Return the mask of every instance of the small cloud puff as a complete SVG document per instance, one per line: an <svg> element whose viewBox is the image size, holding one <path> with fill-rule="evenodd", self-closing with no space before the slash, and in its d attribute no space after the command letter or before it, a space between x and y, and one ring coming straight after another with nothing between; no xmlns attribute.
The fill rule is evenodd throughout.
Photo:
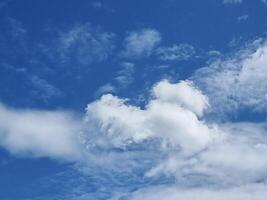
<svg viewBox="0 0 267 200"><path fill-rule="evenodd" d="M149 57L157 45L161 42L161 35L157 30L151 29L141 29L143 30L130 32L126 38L125 37L124 51L120 54L124 57L125 57L133 59L143 57Z"/></svg>

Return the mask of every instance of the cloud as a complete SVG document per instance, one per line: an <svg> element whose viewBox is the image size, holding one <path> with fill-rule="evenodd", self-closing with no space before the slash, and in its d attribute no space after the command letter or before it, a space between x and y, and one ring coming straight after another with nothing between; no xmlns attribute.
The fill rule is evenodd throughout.
<svg viewBox="0 0 267 200"><path fill-rule="evenodd" d="M111 84L106 84L104 85L103 85L97 89L96 93L95 91L95 96L98 97L104 94L109 93L115 93L116 91L116 87Z"/></svg>
<svg viewBox="0 0 267 200"><path fill-rule="evenodd" d="M167 195L169 199L194 199L197 192L204 199L214 198L221 199L250 199L252 192L257 200L261 199L260 194L265 194L267 171L267 132L266 123L219 123L215 124L206 120L205 110L209 108L208 97L189 80L172 83L166 80L162 80L154 85L151 90L151 96L142 108L129 104L127 100L108 94L103 95L100 99L88 104L83 121L75 119L68 113L52 111L16 110L1 106L0 113L0 145L15 155L58 158L70 161L76 161L76 169L80 174L76 181L83 180L83 185L76 184L73 189L75 194L69 194L74 199L96 198L101 196L128 199L153 199L158 200ZM101 188L102 194L88 190L91 178L94 178L94 187ZM75 193L77 189L80 193Z"/></svg>
<svg viewBox="0 0 267 200"><path fill-rule="evenodd" d="M14 60L14 53L16 53L16 58L15 60L20 58L22 56L26 56L27 48L28 36L28 32L23 23L22 24L19 20L9 17L4 17L0 22L2 29L0 36L0 40L2 51L1 49L0 55L1 59L6 61L9 57L12 60Z"/></svg>
<svg viewBox="0 0 267 200"><path fill-rule="evenodd" d="M161 47L157 49L157 54L158 54L160 59L169 61L176 60L178 61L187 60L195 54L195 50L194 47L188 44L182 44L178 45L174 45L171 47Z"/></svg>
<svg viewBox="0 0 267 200"><path fill-rule="evenodd" d="M116 76L115 79L115 80L119 86L120 87L124 88L126 87L133 82L133 75L135 71L135 65L133 63L127 62L123 62L125 63L121 63L122 69L118 71Z"/></svg>
<svg viewBox="0 0 267 200"><path fill-rule="evenodd" d="M139 31L130 32L126 38L125 37L124 51L120 54L124 57L131 58L131 59L150 56L153 51L158 44L160 43L161 39L161 35L157 30L151 29L143 29Z"/></svg>
<svg viewBox="0 0 267 200"><path fill-rule="evenodd" d="M91 5L95 8L102 8L103 7L103 3L99 1L94 1Z"/></svg>
<svg viewBox="0 0 267 200"><path fill-rule="evenodd" d="M264 156L267 150L266 137L266 125L264 124L243 123L221 124L221 129L223 130L224 136L219 142L212 146L211 146L209 150L200 155L200 160L204 162L208 165L216 168L217 172L221 172L226 177L220 176L217 177L221 179L221 183L230 184L243 184L249 182L256 182L266 178L267 159Z"/></svg>
<svg viewBox="0 0 267 200"><path fill-rule="evenodd" d="M96 9L103 10L110 12L115 12L115 10L108 4L106 3L108 2L98 1L93 1L91 4L92 7Z"/></svg>
<svg viewBox="0 0 267 200"><path fill-rule="evenodd" d="M218 60L212 63L208 66L197 70L192 80L208 95L213 109L212 112L223 113L235 113L243 109L248 109L257 112L267 112L267 64L267 47L266 43L259 42L255 41L253 45L242 49L234 56L222 60Z"/></svg>
<svg viewBox="0 0 267 200"><path fill-rule="evenodd" d="M243 2L243 0L223 0L223 3L226 4L239 4Z"/></svg>
<svg viewBox="0 0 267 200"><path fill-rule="evenodd" d="M105 163L114 170L114 177L118 168L114 162L127 167L125 169L134 173L141 173L137 169L141 170L144 174L144 178L152 182L148 185L139 187L133 192L122 193L118 191L115 199L120 197L126 199L153 199L158 200L167 195L172 198L194 199L197 191L203 194L203 199L216 198L239 199L250 199L251 195L248 191L256 193L265 191L267 160L265 156L267 152L267 131L265 123L219 123L215 124L205 120L205 110L209 105L207 97L189 81L184 81L174 84L164 80L154 85L151 91L152 97L143 108L129 105L126 100L109 94L103 96L98 100L88 105L85 121L91 133L91 150L97 147L110 153L104 156ZM166 180L166 178L176 178L174 183L158 184L156 180ZM260 195L254 199L262 199ZM113 149L121 149L116 151Z"/></svg>
<svg viewBox="0 0 267 200"><path fill-rule="evenodd" d="M96 92L95 91L95 96L99 97L100 95L108 93L116 93L121 90L126 89L133 83L134 79L135 68L135 64L134 64L130 62L124 62L120 63L121 70L117 71L115 76L113 79L112 83L108 83L98 88Z"/></svg>
<svg viewBox="0 0 267 200"><path fill-rule="evenodd" d="M245 15L242 15L237 18L238 23L239 22L243 22L246 21L249 17L246 13Z"/></svg>
<svg viewBox="0 0 267 200"><path fill-rule="evenodd" d="M17 39L21 39L23 38L24 40L26 33L27 35L27 31L23 26L23 25L20 21L13 18L6 18L5 20L7 24L6 23L9 32L11 33L11 36Z"/></svg>
<svg viewBox="0 0 267 200"><path fill-rule="evenodd" d="M162 81L153 88L154 99L148 102L144 110L135 106L127 105L126 101L110 94L102 96L101 99L88 105L86 121L90 128L92 128L91 132L97 133L106 141L101 141L101 143L121 148L130 143L138 143L147 139L160 138L173 145L179 146L184 153L190 154L205 147L212 139L213 130L198 118L198 115L202 115L207 103L205 96L193 87L192 83L187 82L183 82L176 84L172 84L167 81ZM186 125L189 121L190 126Z"/></svg>
<svg viewBox="0 0 267 200"><path fill-rule="evenodd" d="M266 190L267 188L266 184L253 184L239 187L231 188L216 189L212 188L208 189L209 188L197 188L189 189L185 188L169 187L164 186L151 188L146 190L146 189L136 192L132 197L126 198L133 200L156 200L165 199L167 195L168 200L175 200L179 199L188 200L196 200L194 199L203 200L226 200L224 199L231 200L252 200L250 199L259 200L264 200L267 194Z"/></svg>
<svg viewBox="0 0 267 200"><path fill-rule="evenodd" d="M66 31L61 31L59 36L55 43L56 50L56 54L61 60L61 62L66 63L76 62L84 66L91 64L93 62L99 62L107 59L114 49L114 45L113 40L115 34L102 31L99 27L93 27L88 23L84 24L78 24L72 27Z"/></svg>
<svg viewBox="0 0 267 200"><path fill-rule="evenodd" d="M208 104L208 100L206 96L202 94L202 92L197 89L192 82L186 81L182 81L178 84L171 84L166 80L159 82L154 86L153 91L155 97L163 102L171 102L176 103L187 109L192 111L199 116L202 116L205 109L207 108Z"/></svg>
<svg viewBox="0 0 267 200"><path fill-rule="evenodd" d="M31 93L35 98L39 98L45 101L46 103L49 99L53 98L57 98L62 96L63 95L62 91L57 88L48 82L44 79L41 79L40 77L33 75L34 76L30 77L30 80L32 84L33 89L32 89Z"/></svg>
<svg viewBox="0 0 267 200"><path fill-rule="evenodd" d="M141 107L131 105L129 100L105 93L100 99L87 104L86 113L83 120L74 118L70 113L57 111L19 110L6 107L2 105L0 109L0 145L14 155L36 157L46 157L68 161L75 161L75 168L80 174L78 179L83 179L83 186L74 186L72 198L79 199L95 197L95 199L101 195L88 190L92 177L96 180L95 187L105 191L104 198L111 197L129 199L161 199L167 195L171 199L194 199L196 193L201 193L203 199L252 199L250 192L254 194L255 199L260 200L266 189L267 165L267 132L266 123L251 123L247 122L239 123L215 123L216 119L211 122L207 117L207 111L218 112L228 112L240 109L244 107L257 111L265 109L265 104L263 93L266 93L266 45L262 43L256 43L251 47L245 48L234 56L223 60L217 60L208 66L197 71L191 81L187 80L173 83L167 80L160 81L153 86L150 92L150 96ZM121 84L127 84L134 70L133 63L123 63L122 70L118 72L115 81ZM114 91L114 86L106 85L99 94ZM45 85L41 80L37 80L38 85ZM75 193L76 188L80 193Z"/></svg>
<svg viewBox="0 0 267 200"><path fill-rule="evenodd" d="M33 110L23 110L11 109L2 105L0 105L0 145L12 154L22 156L44 157L48 157L66 160L77 160L81 153L78 138L79 131L81 127L80 122L76 121L70 114L62 112L43 111Z"/></svg>

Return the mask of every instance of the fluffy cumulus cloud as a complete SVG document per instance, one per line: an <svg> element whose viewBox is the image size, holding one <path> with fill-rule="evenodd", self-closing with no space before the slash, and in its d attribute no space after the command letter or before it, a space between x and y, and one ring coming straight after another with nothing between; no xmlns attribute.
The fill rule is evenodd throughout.
<svg viewBox="0 0 267 200"><path fill-rule="evenodd" d="M203 95L201 91L194 87L193 83L188 81L182 81L178 84L171 84L167 81L165 80L156 84L154 88L153 89L153 93L156 98L164 102L171 102L176 103L185 108L192 111L199 116L202 116L204 111L207 107L208 105L208 101L207 96Z"/></svg>
<svg viewBox="0 0 267 200"><path fill-rule="evenodd" d="M125 42L124 46L125 50L121 53L123 57L134 58L145 57L150 56L153 51L158 44L160 43L161 39L161 35L157 30L151 29L141 29L143 30L130 32L126 38L125 37Z"/></svg>
<svg viewBox="0 0 267 200"><path fill-rule="evenodd" d="M144 109L132 105L128 105L125 99L121 99L110 94L104 95L98 100L89 104L84 122L78 122L67 113L29 110L13 110L1 105L1 145L12 153L16 154L37 156L60 157L66 158L82 154L83 138L81 135L86 135L94 145L105 148L123 148L133 143L141 143L146 140L157 138L162 140L162 144L169 145L180 149L181 153L185 155L190 155L206 147L212 140L215 133L212 127L207 126L200 118L203 114L204 110L208 104L207 99L202 93L195 88L191 82L185 81L176 84L172 84L165 80L156 84L152 90L152 98ZM188 121L192 124L190 126L186 125Z"/></svg>
<svg viewBox="0 0 267 200"><path fill-rule="evenodd" d="M199 86L210 97L210 101L214 112L224 113L238 111L241 109L248 109L257 112L266 112L267 108L267 64L267 47L266 43L260 44L254 45L238 52L236 56L232 58L227 58L224 60L219 60L206 67L199 69L195 74L193 79Z"/></svg>
<svg viewBox="0 0 267 200"><path fill-rule="evenodd" d="M76 121L70 114L61 112L55 112L31 110L23 110L11 109L0 104L0 145L14 155L40 157L47 157L68 160L77 160L80 155L81 151L77 136L78 136L81 126L80 122Z"/></svg>
<svg viewBox="0 0 267 200"><path fill-rule="evenodd" d="M148 103L144 109L127 104L126 100L110 95L105 95L99 100L88 105L86 123L95 128L93 132L98 132L98 135L104 135L108 143L117 147L122 147L128 144L141 142L147 139L159 138L165 141L169 144L179 147L184 154L191 154L204 148L210 142L214 136L213 129L209 127L197 117L202 115L203 111L207 104L206 97L200 92L189 82L183 82L176 84L172 84L167 81L162 81L155 85L152 91L154 98ZM190 126L186 125L189 121Z"/></svg>

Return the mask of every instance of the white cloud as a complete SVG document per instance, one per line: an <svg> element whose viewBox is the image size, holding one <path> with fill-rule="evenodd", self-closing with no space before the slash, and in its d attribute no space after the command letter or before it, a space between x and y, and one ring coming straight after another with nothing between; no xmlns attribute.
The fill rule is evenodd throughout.
<svg viewBox="0 0 267 200"><path fill-rule="evenodd" d="M202 94L202 92L196 88L195 87L193 83L188 81L181 81L180 83L176 84L171 84L166 80L165 80L156 84L154 88L153 87L153 92L156 98L164 102L171 102L176 103L187 109L192 111L198 115L198 116L202 116L205 109L207 108L208 104L208 100L206 96Z"/></svg>
<svg viewBox="0 0 267 200"><path fill-rule="evenodd" d="M186 60L193 56L195 54L195 50L194 47L188 44L181 44L179 45L174 45L171 47L161 47L157 49L157 54L158 54L160 59L163 60L178 60L176 61Z"/></svg>
<svg viewBox="0 0 267 200"><path fill-rule="evenodd" d="M220 124L220 135L203 150L189 157L181 157L178 151L169 155L165 160L161 160L160 163L145 174L149 178L157 176L162 177L161 175L170 176L175 176L176 180L174 184L164 184L160 186L150 186L139 190L129 195L127 199L133 199L160 200L167 196L169 200L182 199L192 200L195 199L216 199L220 200L229 199L238 200L251 199L260 200L265 198L266 194L267 159L266 158L267 149L266 124L242 123L233 123L229 124Z"/></svg>
<svg viewBox="0 0 267 200"><path fill-rule="evenodd" d="M221 113L226 113L235 112L241 109L249 109L258 112L267 112L267 100L266 96L267 92L267 51L267 45L265 44L256 45L256 51L252 51L255 47L248 47L239 52L236 56L225 60L219 60L204 68L198 69L193 78L192 78L201 89L208 95L214 112Z"/></svg>
<svg viewBox="0 0 267 200"><path fill-rule="evenodd" d="M27 110L14 110L1 106L0 111L0 145L15 155L44 156L77 161L82 166L83 173L95 174L105 181L114 181L115 186L111 190L118 198L124 195L130 199L160 200L167 196L171 199L218 199L250 199L261 200L266 191L267 163L267 136L266 123L222 123L213 124L205 119L205 110L209 108L208 97L191 82L187 80L172 84L166 79L155 84L151 91L151 97L142 108L129 104L127 100L109 94L103 95L100 99L88 104L83 124L71 117L68 113ZM232 76L238 74L238 80L247 84L247 76L257 78L265 77L254 66L262 66L265 60L260 57L264 55L265 47L261 47L255 52L235 61L226 61L228 68L220 70L236 69L239 73L228 73ZM128 190L122 187L125 177L134 179L136 185ZM175 179L175 183L165 182L167 176ZM91 194L85 193L81 196L89 198ZM229 83L221 79L220 85ZM100 167L105 174L97 173ZM144 184L138 184L141 178ZM207 94L212 97L213 92ZM132 193L133 189L138 191ZM220 94L224 94L224 89ZM160 188L157 184L161 184Z"/></svg>
<svg viewBox="0 0 267 200"><path fill-rule="evenodd" d="M151 55L152 52L159 43L160 43L161 39L161 35L157 30L151 29L143 29L139 31L130 32L128 36L125 39L125 49L122 53L122 57L133 58L146 57Z"/></svg>
<svg viewBox="0 0 267 200"><path fill-rule="evenodd" d="M192 83L187 82L183 82L176 84L171 84L166 81L162 81L153 88L155 99L153 99L147 104L145 110L135 106L127 105L126 100L110 95L105 95L99 100L88 105L87 110L87 116L86 120L89 127L94 129L90 132L95 132L107 141L101 141L118 147L122 147L129 144L141 142L147 139L160 138L172 145L179 146L184 154L191 154L205 147L213 139L213 130L200 120L197 115L201 115L206 106L207 101L204 95L193 87ZM191 126L187 126L189 122Z"/></svg>
<svg viewBox="0 0 267 200"><path fill-rule="evenodd" d="M231 200L265 200L267 193L267 188L266 184L253 184L239 187L218 189L214 188L195 188L191 189L185 188L180 188L173 186L168 187L164 186L141 190L135 193L131 198L127 198L133 200L159 200L168 198L168 200L175 200L179 199L186 200Z"/></svg>
<svg viewBox="0 0 267 200"><path fill-rule="evenodd" d="M3 105L0 105L0 145L11 153L16 155L23 156L44 157L48 157L69 160L77 160L81 152L78 140L79 131L81 127L80 123L73 118L68 113L47 111L27 110L17 110L8 108Z"/></svg>
<svg viewBox="0 0 267 200"><path fill-rule="evenodd" d="M267 160L265 156L267 152L266 133L266 127L262 124L253 124L245 123L237 124L219 124L219 133L215 139L204 150L200 151L190 158L182 158L176 151L145 174L149 177L158 176L162 174L169 176L175 176L177 180L177 186L192 186L196 185L201 187L209 185L221 188L226 186L231 187L238 185L243 185L253 183L260 180L264 180L267 175L266 171L267 167Z"/></svg>
<svg viewBox="0 0 267 200"><path fill-rule="evenodd" d="M114 153L106 158L109 167L114 169L114 162L130 168L125 162L130 163L132 167L143 166L145 161L132 164L137 157L144 158L146 153L152 165L146 166L145 177L151 180L164 177L175 177L175 184L165 184L161 187L156 187L157 193L153 192L155 186L149 186L134 193L131 199L153 199L158 200L167 195L171 199L192 199L196 198L195 194L199 192L203 195L203 199L248 199L252 197L249 191L256 193L263 192L266 187L264 182L267 176L267 161L266 157L267 149L266 123L227 123L214 125L199 118L207 107L208 103L207 97L190 82L184 81L176 84L172 84L165 80L156 84L152 89L153 98L149 100L145 107L141 108L127 104L126 100L110 95L105 95L99 100L88 105L86 122L90 130L93 146L108 148L111 153L113 148L124 149L123 153ZM133 152L126 150L133 145L138 145L138 148L149 148L144 151L137 151L138 156ZM255 199L260 200L261 196L256 195ZM160 141L159 147L154 141ZM115 167L115 171L119 169Z"/></svg>

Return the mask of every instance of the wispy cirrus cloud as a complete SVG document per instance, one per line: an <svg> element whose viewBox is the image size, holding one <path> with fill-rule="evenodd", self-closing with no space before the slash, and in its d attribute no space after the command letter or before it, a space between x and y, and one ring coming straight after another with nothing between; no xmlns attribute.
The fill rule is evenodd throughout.
<svg viewBox="0 0 267 200"><path fill-rule="evenodd" d="M34 76L29 77L32 87L32 91L30 92L31 94L34 98L38 98L45 102L46 102L52 98L58 98L62 97L63 94L62 91L57 88L44 79L41 78L37 76L33 75Z"/></svg>
<svg viewBox="0 0 267 200"><path fill-rule="evenodd" d="M115 34L102 31L100 28L94 28L88 23L83 24L78 24L72 27L66 31L61 31L58 38L55 43L56 52L63 63L68 63L73 61L78 63L81 65L88 65L93 62L97 62L105 60L110 55L114 48L113 38Z"/></svg>
<svg viewBox="0 0 267 200"><path fill-rule="evenodd" d="M267 69L266 65L267 61L267 47L265 42L255 41L255 43L240 51L233 57L215 61L209 66L197 70L193 78L196 82L210 98L210 102L215 112L223 113L232 112L236 112L241 109L249 109L258 112L266 112L267 106L267 85L265 80L267 79Z"/></svg>
<svg viewBox="0 0 267 200"><path fill-rule="evenodd" d="M177 45L173 45L172 47L161 47L157 49L157 53L159 57L161 60L170 61L174 60L178 61L187 60L193 56L196 53L194 47L188 44L181 44Z"/></svg>
<svg viewBox="0 0 267 200"><path fill-rule="evenodd" d="M239 4L243 2L243 0L223 0L223 3L226 4Z"/></svg>
<svg viewBox="0 0 267 200"><path fill-rule="evenodd" d="M155 200L164 199L167 195L169 200L174 200L181 199L192 200L196 199L203 200L226 200L224 199L231 200L248 200L252 199L259 200L263 200L266 195L266 188L267 190L266 184L253 184L249 185L233 188L217 189L197 188L189 189L185 188L169 187L160 186L152 188L139 191L127 199L136 200Z"/></svg>
<svg viewBox="0 0 267 200"><path fill-rule="evenodd" d="M112 94L116 93L121 90L126 89L134 82L134 74L136 69L135 68L135 64L130 62L123 62L119 64L120 68L121 69L117 71L113 78L112 83L108 83L99 87L95 93L95 96L99 97L100 95L108 93L112 93Z"/></svg>
<svg viewBox="0 0 267 200"><path fill-rule="evenodd" d="M119 87L125 88L126 87L133 82L134 77L133 76L133 75L135 71L135 65L132 63L128 62L124 62L120 64L122 69L118 71L116 77L114 78L117 83Z"/></svg>

